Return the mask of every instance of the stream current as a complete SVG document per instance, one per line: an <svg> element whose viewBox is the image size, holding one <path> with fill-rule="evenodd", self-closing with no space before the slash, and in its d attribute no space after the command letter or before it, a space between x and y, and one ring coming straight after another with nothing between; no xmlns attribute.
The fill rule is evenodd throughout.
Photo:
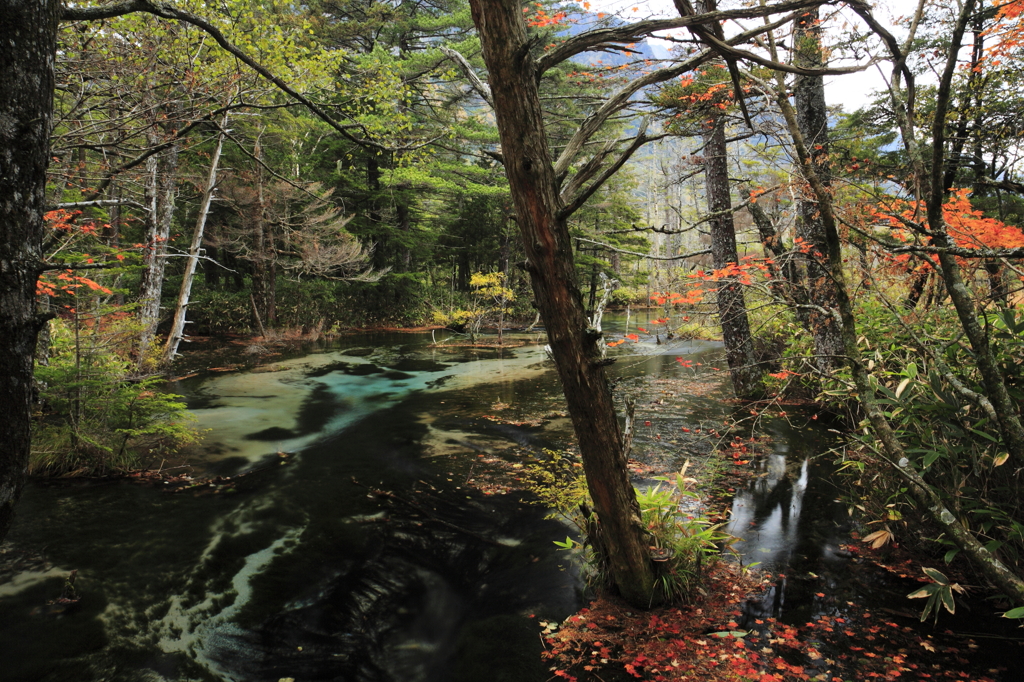
<svg viewBox="0 0 1024 682"><path fill-rule="evenodd" d="M540 345L502 350L431 346L431 335L374 333L347 336L329 348L227 374L206 373L178 384L207 434L196 472L233 478L230 484L169 493L152 486L124 483L31 483L24 492L14 529L0 551L0 681L106 682L335 680L347 682L538 681L551 677L539 658L538 621L563 619L583 605L581 581L551 541L565 536L566 528L514 493L484 495L471 484L493 458L514 462L572 439L554 372ZM850 575L850 556L839 548L850 518L830 477L820 428L774 424L775 451L761 462L761 475L736 493L729 530L740 538L744 560L787 572L747 616L805 619L840 608L843 599L882 589ZM638 344L613 369L619 380L678 375L677 357L708 363L720 356L720 345L706 343ZM681 424L717 423L729 415L723 388L674 411ZM68 612L48 606L74 568L81 601ZM521 422L490 418L507 407L546 418Z"/></svg>

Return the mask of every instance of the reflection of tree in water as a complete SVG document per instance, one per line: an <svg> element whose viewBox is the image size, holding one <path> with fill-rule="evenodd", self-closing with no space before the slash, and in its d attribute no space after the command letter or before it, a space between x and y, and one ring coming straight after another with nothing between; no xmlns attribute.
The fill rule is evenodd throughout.
<svg viewBox="0 0 1024 682"><path fill-rule="evenodd" d="M808 481L809 457L803 460L796 481L788 470L786 455L774 454L768 456L762 465L766 471L765 475L751 481L746 490L740 491L734 496L729 532L743 540L737 548L744 556L745 563L759 562L771 568L782 569L789 564L793 554L801 539L801 514ZM746 620L777 616L782 612L785 596L785 577L767 591L758 602L747 603ZM745 628L751 624L744 622Z"/></svg>
<svg viewBox="0 0 1024 682"><path fill-rule="evenodd" d="M774 454L767 457L764 463L765 475L751 481L746 490L738 492L733 501L732 516L728 531L743 540L738 549L746 555L748 560L779 565L787 563L800 539L799 522L808 481L809 459L804 458L795 481L787 466L787 459L785 455Z"/></svg>
<svg viewBox="0 0 1024 682"><path fill-rule="evenodd" d="M817 614L835 611L835 599L823 600L821 593L833 594L849 581L848 553L839 550L851 521L844 504L837 499L842 496L832 476L834 469L826 462L814 459L814 455L829 449L819 433L775 428L775 452L757 463L759 476L751 480L734 497L728 532L742 540L735 545L747 566L758 561L764 569L777 574L777 581L761 598L746 605L744 627L755 627L755 620L772 617L802 622Z"/></svg>

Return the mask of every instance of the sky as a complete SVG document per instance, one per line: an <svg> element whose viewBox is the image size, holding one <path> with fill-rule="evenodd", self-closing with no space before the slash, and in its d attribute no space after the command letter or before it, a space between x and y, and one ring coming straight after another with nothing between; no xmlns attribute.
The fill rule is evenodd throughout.
<svg viewBox="0 0 1024 682"><path fill-rule="evenodd" d="M882 63L882 73L875 65L862 72L826 78L826 99L830 105L840 104L847 113L869 104L872 91L884 89L886 79L891 72L891 66ZM592 0L592 11L601 11L617 14L625 20L632 20L654 16L678 16L672 0ZM872 4L876 18L899 38L900 32L895 26L894 17L911 14L917 6L916 0L875 0ZM719 7L737 6L735 2L723 0ZM671 46L669 42L663 42L664 46ZM852 18L852 13L847 10L847 14Z"/></svg>

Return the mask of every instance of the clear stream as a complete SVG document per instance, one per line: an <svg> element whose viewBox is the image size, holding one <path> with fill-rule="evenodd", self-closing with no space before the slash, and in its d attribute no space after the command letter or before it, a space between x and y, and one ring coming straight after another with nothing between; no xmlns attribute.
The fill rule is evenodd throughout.
<svg viewBox="0 0 1024 682"><path fill-rule="evenodd" d="M539 682L551 676L539 659L539 620L561 620L583 605L579 579L552 543L567 530L515 494L484 495L467 485L489 457L514 461L571 439L552 367L538 344L514 349L431 348L431 334L373 334L348 335L329 348L231 373L206 373L174 387L186 396L208 436L196 472L233 478L227 483L174 493L135 483L31 483L23 496L15 529L0 550L0 681L88 682L218 680L238 682L332 680L351 682ZM837 609L837 594L906 593L905 584L888 587L851 574L852 559L839 548L850 520L829 477L831 460L813 460L824 448L819 433L774 423L777 450L763 462L764 475L736 494L730 531L743 538L744 560L787 571L762 602L750 606L748 616L807 617ZM677 356L707 363L720 355L717 344L636 344L615 368L621 381L682 372ZM716 394L683 407L682 424L721 421L731 408ZM71 569L78 569L79 605L68 611L49 607ZM517 425L487 418L509 405L518 413L546 414L543 424ZM624 323L612 317L605 329Z"/></svg>

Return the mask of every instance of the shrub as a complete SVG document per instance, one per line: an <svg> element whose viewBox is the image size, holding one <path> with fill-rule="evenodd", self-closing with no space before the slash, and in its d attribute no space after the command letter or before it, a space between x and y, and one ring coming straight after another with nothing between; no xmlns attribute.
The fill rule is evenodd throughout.
<svg viewBox="0 0 1024 682"><path fill-rule="evenodd" d="M113 315L82 318L77 313L71 318L50 321L49 333L50 343L45 362L37 365L36 378L40 388L40 406L35 419L30 472L59 475L67 473L102 474L135 468L143 455L162 455L198 440L198 432L191 426L192 418L179 396L162 391L159 377L134 377L135 364L125 351L135 332L127 318Z"/></svg>
<svg viewBox="0 0 1024 682"><path fill-rule="evenodd" d="M718 554L720 545L727 544L729 537L705 519L686 514L682 509L684 498L696 496L688 491L681 472L674 480L662 479L653 487L637 490L637 499L641 512L641 521L649 534L648 542L656 564L659 598L671 602L688 602L700 591L711 559ZM582 542L569 537L554 543L563 549L576 551L588 584L595 587L608 585L610 581L604 559L591 534L594 522L581 465L566 453L545 450L546 460L528 467L526 473L529 489L537 496L537 503L550 508L552 517L562 518L575 525Z"/></svg>

